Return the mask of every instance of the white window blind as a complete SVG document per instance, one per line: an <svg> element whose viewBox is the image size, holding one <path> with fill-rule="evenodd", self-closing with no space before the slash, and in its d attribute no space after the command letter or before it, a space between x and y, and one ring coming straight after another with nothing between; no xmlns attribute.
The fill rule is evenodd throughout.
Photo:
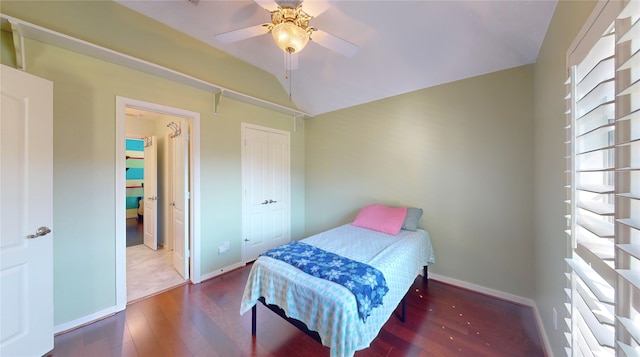
<svg viewBox="0 0 640 357"><path fill-rule="evenodd" d="M571 256L567 259L568 269L566 350L567 356L640 356L640 55L640 1L626 1L600 2L568 53L566 146L567 172L567 232L571 245Z"/></svg>

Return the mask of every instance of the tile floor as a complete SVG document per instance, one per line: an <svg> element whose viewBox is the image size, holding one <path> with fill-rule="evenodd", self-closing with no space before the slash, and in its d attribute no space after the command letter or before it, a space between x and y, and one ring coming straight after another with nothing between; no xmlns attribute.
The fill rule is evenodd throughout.
<svg viewBox="0 0 640 357"><path fill-rule="evenodd" d="M126 255L127 265L126 269L127 279L127 302L131 303L138 300L167 290L186 283L187 281L182 278L175 269L172 264L173 259L171 250L167 250L162 247L155 251L142 244L127 246ZM136 240L135 235L142 234L142 229L136 229L127 230L127 241ZM127 220L127 226L129 226L129 220ZM135 237L130 237L132 233Z"/></svg>

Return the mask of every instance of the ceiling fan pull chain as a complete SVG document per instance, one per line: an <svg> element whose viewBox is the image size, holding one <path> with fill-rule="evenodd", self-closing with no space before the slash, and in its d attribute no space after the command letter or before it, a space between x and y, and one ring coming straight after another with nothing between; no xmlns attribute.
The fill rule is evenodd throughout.
<svg viewBox="0 0 640 357"><path fill-rule="evenodd" d="M292 102L292 83L291 74L292 76L291 69L291 58L292 54L291 52L287 52L286 57L287 55L287 59L285 79L288 79L289 83L289 101Z"/></svg>

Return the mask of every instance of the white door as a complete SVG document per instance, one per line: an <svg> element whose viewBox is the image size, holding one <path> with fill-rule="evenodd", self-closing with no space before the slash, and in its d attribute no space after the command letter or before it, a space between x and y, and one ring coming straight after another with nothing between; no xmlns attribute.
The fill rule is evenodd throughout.
<svg viewBox="0 0 640 357"><path fill-rule="evenodd" d="M49 231L53 226L52 142L53 84L48 81L3 65L0 69L1 89L0 148L0 278L0 356L40 356L53 349L53 234Z"/></svg>
<svg viewBox="0 0 640 357"><path fill-rule="evenodd" d="M172 138L173 148L173 173L172 177L173 183L173 198L171 205L173 213L172 216L173 241L174 245L173 256L173 263L175 268L185 279L189 279L189 236L188 232L189 228L188 224L189 220L188 184L188 134L185 130ZM179 127L184 128L181 122Z"/></svg>
<svg viewBox="0 0 640 357"><path fill-rule="evenodd" d="M276 246L289 242L290 238L289 222L290 218L289 207L290 166L289 159L289 133L253 126L243 125L243 134L242 166L243 174L243 219L244 261L252 261L265 251Z"/></svg>
<svg viewBox="0 0 640 357"><path fill-rule="evenodd" d="M157 166L157 145L156 136L145 138L144 157L144 214L143 223L144 235L143 240L145 245L153 250L157 250Z"/></svg>
<svg viewBox="0 0 640 357"><path fill-rule="evenodd" d="M266 181L268 184L268 216L270 223L268 227L270 228L268 249L287 243L290 239L289 218L289 182L290 178L289 155L289 135L277 133L269 133L269 140L268 147L269 151L268 170L268 177Z"/></svg>
<svg viewBox="0 0 640 357"><path fill-rule="evenodd" d="M172 204L173 200L173 161L173 141L170 134L167 134L165 140L165 164L167 168L166 172L166 183L165 185L166 189L165 193L167 198L166 202L161 202L162 206L167 205L166 211L166 215L163 219L165 226L165 242L166 244L165 249L170 250L174 250L173 231L173 208Z"/></svg>

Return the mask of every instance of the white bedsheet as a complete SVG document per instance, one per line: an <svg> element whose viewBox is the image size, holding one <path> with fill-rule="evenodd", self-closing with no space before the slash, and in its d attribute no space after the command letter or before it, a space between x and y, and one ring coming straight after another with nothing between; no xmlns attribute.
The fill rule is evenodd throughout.
<svg viewBox="0 0 640 357"><path fill-rule="evenodd" d="M434 262L434 253L428 233L420 229L414 232L403 230L396 236L386 234L346 224L302 240L306 243L317 247L372 266L381 271L385 277L389 290L383 299L383 305L373 309L365 324L359 317L354 296L349 290L339 284L311 276L282 261L262 256L254 262L247 281L241 304L240 313L244 314L256 304L259 297L264 297L267 304L276 304L285 311L288 316L304 322L310 330L318 332L324 345L330 347L332 356L352 356L355 351L368 347L395 309L423 267Z"/></svg>

